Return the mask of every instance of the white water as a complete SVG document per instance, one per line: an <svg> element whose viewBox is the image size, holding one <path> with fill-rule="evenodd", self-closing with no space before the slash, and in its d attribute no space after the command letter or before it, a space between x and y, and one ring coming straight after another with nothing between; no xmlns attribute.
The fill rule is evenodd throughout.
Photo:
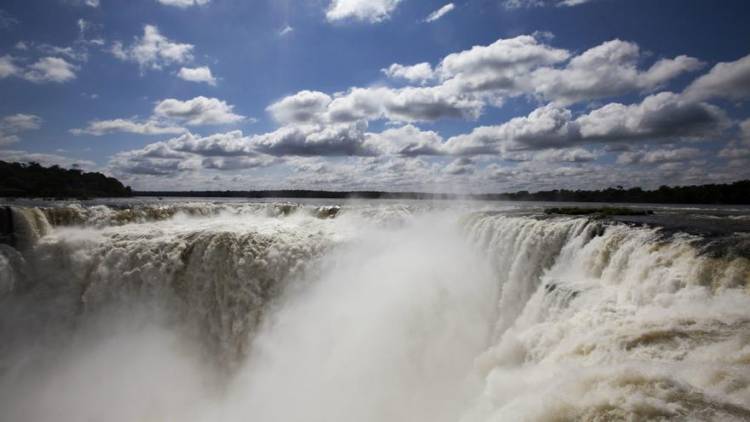
<svg viewBox="0 0 750 422"><path fill-rule="evenodd" d="M750 261L740 256L712 257L699 253L695 238L681 233L665 237L656 230L570 218L541 219L530 216L475 212L461 205L444 211L432 206L357 204L335 209L285 204L193 204L164 207L68 207L56 210L14 209L19 251L0 244L0 402L0 421L386 421L747 420L750 416Z"/></svg>

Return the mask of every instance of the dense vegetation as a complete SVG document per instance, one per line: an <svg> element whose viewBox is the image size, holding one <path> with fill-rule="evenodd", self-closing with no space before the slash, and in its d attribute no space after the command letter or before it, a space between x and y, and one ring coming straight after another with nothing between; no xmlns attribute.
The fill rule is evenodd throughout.
<svg viewBox="0 0 750 422"><path fill-rule="evenodd" d="M11 163L0 161L0 196L7 197L79 198L106 197L123 197L132 195L131 189L125 186L115 178L108 177L100 173L86 173L79 169L65 169L58 166L45 167L37 163Z"/></svg>
<svg viewBox="0 0 750 422"><path fill-rule="evenodd" d="M680 186L674 187L662 186L655 190L644 190L640 188L623 189L622 187L599 190L555 190L532 193L524 191L502 195L503 199L529 201L595 202L618 203L666 203L705 204L750 204L750 179L729 184L713 184L694 186Z"/></svg>

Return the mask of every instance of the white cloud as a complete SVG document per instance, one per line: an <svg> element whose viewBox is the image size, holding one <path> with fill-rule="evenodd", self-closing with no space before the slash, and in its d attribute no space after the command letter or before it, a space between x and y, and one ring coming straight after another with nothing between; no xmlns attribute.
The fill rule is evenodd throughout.
<svg viewBox="0 0 750 422"><path fill-rule="evenodd" d="M43 57L28 67L23 75L24 79L28 80L35 83L53 82L60 83L68 81L76 78L75 70L75 66L61 58L53 57Z"/></svg>
<svg viewBox="0 0 750 422"><path fill-rule="evenodd" d="M192 53L194 48L192 44L173 42L161 34L156 26L152 25L144 25L144 33L142 37L136 37L134 43L127 47L118 41L114 43L111 49L112 54L117 58L124 61L131 61L139 64L141 70L148 69L160 70L166 65L177 64L183 64L192 61L193 57Z"/></svg>
<svg viewBox="0 0 750 422"><path fill-rule="evenodd" d="M0 79L18 75L20 73L20 69L15 64L15 59L11 56L5 55L0 57Z"/></svg>
<svg viewBox="0 0 750 422"><path fill-rule="evenodd" d="M178 77L184 80L194 82L201 82L206 83L212 86L215 86L218 80L213 76L210 68L206 66L202 66L195 68L188 68L184 67L180 69L178 73Z"/></svg>
<svg viewBox="0 0 750 422"><path fill-rule="evenodd" d="M157 2L163 5L172 6L180 8L187 8L193 6L202 6L208 4L212 0L157 0Z"/></svg>
<svg viewBox="0 0 750 422"><path fill-rule="evenodd" d="M437 86L435 87L407 87L399 89L393 89L385 87L361 88L354 88L347 92L338 94L333 98L321 92L303 91L284 98L271 105L268 109L277 121L284 123L322 122L339 123L385 119L397 122L431 121L443 118L477 118L484 103L472 97L454 93L449 87Z"/></svg>
<svg viewBox="0 0 750 422"><path fill-rule="evenodd" d="M266 110L270 113L277 122L286 124L301 123L309 123L319 121L333 99L326 94L318 91L301 91L293 95L288 96L268 106Z"/></svg>
<svg viewBox="0 0 750 422"><path fill-rule="evenodd" d="M145 135L153 135L176 134L185 132L185 129L177 126L171 126L152 120L143 122L127 119L113 119L111 120L96 120L89 122L85 128L81 129L72 129L70 132L75 135L81 135L85 134L99 136L111 133L129 133Z"/></svg>
<svg viewBox="0 0 750 422"><path fill-rule="evenodd" d="M87 6L92 7L99 7L100 3L100 1L98 0L85 0L84 2Z"/></svg>
<svg viewBox="0 0 750 422"><path fill-rule="evenodd" d="M254 156L258 155L252 148L251 142L250 138L243 135L242 131L237 130L225 133L219 133L204 137L197 136L191 133L187 133L167 141L166 145L171 149L183 153L191 153L209 157L225 157L248 156Z"/></svg>
<svg viewBox="0 0 750 422"><path fill-rule="evenodd" d="M405 66L397 63L382 71L389 76L423 84L437 75L440 79L440 90L462 95L471 95L484 102L498 106L502 104L505 97L528 94L563 105L589 100L617 96L633 92L644 92L653 91L683 73L699 69L703 64L696 59L685 56L658 60L649 68L642 70L637 67L643 58L637 44L616 40L606 42L572 58L570 52L544 44L540 39L551 39L548 35L537 33L533 36L525 35L507 39L500 39L487 46L475 46L470 49L448 55L433 70L429 63L422 63L412 66ZM557 67L566 62L565 67Z"/></svg>
<svg viewBox="0 0 750 422"><path fill-rule="evenodd" d="M519 80L527 80L531 71L541 66L556 64L565 61L570 57L570 53L563 49L557 49L541 43L533 36L524 35L508 39L500 39L487 46L475 46L468 50L448 55L441 62L438 67L438 72L444 80L452 79L462 90L471 91L496 91L516 94L519 90Z"/></svg>
<svg viewBox="0 0 750 422"><path fill-rule="evenodd" d="M159 102L155 105L152 116L145 120L131 119L92 120L83 128L71 129L70 132L76 135L81 135L85 134L99 136L111 133L129 133L143 135L181 134L187 132L180 124L191 126L216 125L235 123L245 119L245 117L234 113L233 106L219 99L199 96L187 101L182 101L174 99L166 99Z"/></svg>
<svg viewBox="0 0 750 422"><path fill-rule="evenodd" d="M288 25L286 25L280 30L278 34L282 37L291 34L294 30L294 28Z"/></svg>
<svg viewBox="0 0 750 422"><path fill-rule="evenodd" d="M354 20L375 23L389 19L393 12L402 0L332 0L326 12L326 19L331 22L343 20Z"/></svg>
<svg viewBox="0 0 750 422"><path fill-rule="evenodd" d="M647 97L639 104L627 105L612 103L574 119L571 111L551 104L537 109L525 117L517 117L501 125L477 127L469 134L455 136L446 141L445 149L453 154L496 154L506 151L539 149L570 146L585 143L610 142L635 142L689 139L704 139L719 135L729 124L725 114L715 106L687 101L676 94L665 92Z"/></svg>
<svg viewBox="0 0 750 422"><path fill-rule="evenodd" d="M411 156L428 155L441 155L442 139L440 135L432 131L423 131L412 125L406 125L396 128L388 129L380 133L370 133L366 134L365 147L369 150L377 151L382 154L391 155Z"/></svg>
<svg viewBox="0 0 750 422"><path fill-rule="evenodd" d="M0 119L0 129L8 131L19 132L39 129L41 126L42 120L39 116L28 114L18 114L6 116Z"/></svg>
<svg viewBox="0 0 750 422"><path fill-rule="evenodd" d="M16 59L8 55L0 56L0 79L13 76L20 77L31 82L38 83L54 82L61 83L69 81L76 78L76 66L68 62L64 59L56 57L44 57L27 66L20 66L16 65Z"/></svg>
<svg viewBox="0 0 750 422"><path fill-rule="evenodd" d="M702 157L704 154L700 149L687 147L680 148L647 150L628 152L624 152L618 157L617 162L621 164L633 165L636 164L657 164L688 161Z"/></svg>
<svg viewBox="0 0 750 422"><path fill-rule="evenodd" d="M455 9L455 5L453 3L449 3L434 11L426 18L425 17L425 22L433 22L441 18L448 13Z"/></svg>
<svg viewBox="0 0 750 422"><path fill-rule="evenodd" d="M193 172L201 169L218 170L230 170L245 169L268 166L280 160L271 156L260 154L254 150L250 137L244 136L241 131L226 132L203 137L190 133L186 133L167 141L150 144L141 149L122 152L115 155L110 161L110 166L116 171L124 174L161 176L174 174L180 172Z"/></svg>
<svg viewBox="0 0 750 422"><path fill-rule="evenodd" d="M725 98L733 100L742 100L750 98L750 54L736 61L732 62L718 63L706 74L695 80L685 91L685 95L689 98L696 100L704 100L714 98Z"/></svg>
<svg viewBox="0 0 750 422"><path fill-rule="evenodd" d="M454 176L466 175L473 174L475 170L475 164L473 160L467 157L459 157L450 163L444 168L444 172Z"/></svg>
<svg viewBox="0 0 750 422"><path fill-rule="evenodd" d="M19 134L26 131L35 130L39 129L41 127L42 119L36 115L24 114L16 114L0 118L0 146L15 143L20 141Z"/></svg>
<svg viewBox="0 0 750 422"><path fill-rule="evenodd" d="M598 157L598 153L581 148L569 148L567 149L558 149L543 151L539 153L535 156L535 159L540 160L554 162L587 162L596 160Z"/></svg>
<svg viewBox="0 0 750 422"><path fill-rule="evenodd" d="M410 82L416 82L424 84L435 76L432 68L430 64L426 62L410 66L406 66L395 63L387 68L380 70L390 78L397 78L406 80Z"/></svg>
<svg viewBox="0 0 750 422"><path fill-rule="evenodd" d="M662 59L653 64L648 70L642 71L636 67L641 56L639 48L636 44L619 40L612 40L590 49L571 59L565 68L542 67L533 72L524 91L535 93L549 100L555 101L560 104L569 104L582 101L616 96L635 91L648 91L659 87L666 82L683 73L699 69L703 64L696 59L685 56L679 56L673 59Z"/></svg>
<svg viewBox="0 0 750 422"><path fill-rule="evenodd" d="M365 124L361 123L351 124L305 125L286 126L269 133L254 136L251 141L253 148L258 151L269 155L280 156L294 155L299 156L343 156L374 155L374 151L370 151L363 147Z"/></svg>
<svg viewBox="0 0 750 422"><path fill-rule="evenodd" d="M432 87L407 87L399 89L382 88L354 88L347 93L335 98L329 105L327 117L331 122L349 122L363 119L368 120L386 119L397 122L408 122L431 121L447 118L474 119L478 117L481 112L483 105L481 101L469 95L464 95L448 86L436 86Z"/></svg>
<svg viewBox="0 0 750 422"><path fill-rule="evenodd" d="M227 104L225 101L214 98L209 98L200 96L189 100L183 101L175 99L166 99L159 102L154 109L154 115L158 118L168 119L178 121L190 126L207 125L218 125L235 123L245 119L245 117L234 113L233 110L234 106Z"/></svg>
<svg viewBox="0 0 750 422"><path fill-rule="evenodd" d="M679 138L700 139L716 136L729 125L726 115L717 107L708 104L689 101L677 94L667 92L663 92L645 98L640 104L626 105L615 103L606 105L578 118L577 122L580 126L581 136L585 139L598 141L673 139Z"/></svg>

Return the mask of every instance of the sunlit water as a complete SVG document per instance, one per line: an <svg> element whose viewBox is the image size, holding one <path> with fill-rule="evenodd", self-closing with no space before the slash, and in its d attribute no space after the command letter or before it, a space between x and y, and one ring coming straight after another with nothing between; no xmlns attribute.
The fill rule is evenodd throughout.
<svg viewBox="0 0 750 422"><path fill-rule="evenodd" d="M13 202L11 208L14 246L0 245L0 421L476 421L749 420L750 411L750 239L745 230L750 210L730 207L656 207L658 215L639 222L544 216L539 204L383 201L329 202L170 200L137 199L88 203Z"/></svg>

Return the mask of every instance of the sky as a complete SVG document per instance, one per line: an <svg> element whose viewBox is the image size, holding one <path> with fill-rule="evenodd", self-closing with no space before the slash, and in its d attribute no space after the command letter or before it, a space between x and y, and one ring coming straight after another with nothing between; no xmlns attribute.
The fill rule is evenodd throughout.
<svg viewBox="0 0 750 422"><path fill-rule="evenodd" d="M467 0L455 2L418 0L4 0L0 8L0 160L56 164L109 174L138 190L216 190L303 189L462 192L482 193L563 188L573 189L723 183L750 178L750 2L743 0Z"/></svg>

